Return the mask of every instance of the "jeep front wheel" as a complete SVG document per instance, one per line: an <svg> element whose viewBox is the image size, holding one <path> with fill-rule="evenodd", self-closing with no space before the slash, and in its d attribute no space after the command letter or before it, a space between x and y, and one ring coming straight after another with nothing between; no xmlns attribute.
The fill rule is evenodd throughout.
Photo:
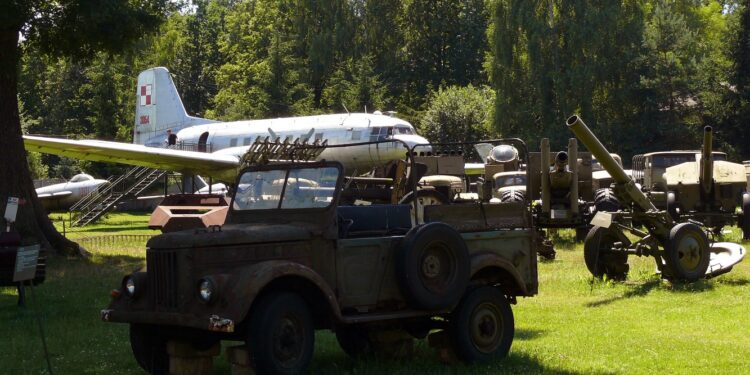
<svg viewBox="0 0 750 375"><path fill-rule="evenodd" d="M449 334L457 356L462 360L469 363L478 362L485 362L496 359L504 358L509 352L514 336L514 320L511 307L507 299L497 288L486 286L475 289L466 295L452 315L449 330Z"/></svg>
<svg viewBox="0 0 750 375"><path fill-rule="evenodd" d="M130 324L130 341L133 354L139 366L144 370L150 374L159 375L167 374L169 369L169 359L167 351L167 339L161 336L158 330L153 327L139 324Z"/></svg>
<svg viewBox="0 0 750 375"><path fill-rule="evenodd" d="M312 358L314 346L314 329L309 308L304 300L296 294L288 293L273 293L262 298L253 309L249 324L249 335L247 342L251 360L259 374L298 374L304 372Z"/></svg>

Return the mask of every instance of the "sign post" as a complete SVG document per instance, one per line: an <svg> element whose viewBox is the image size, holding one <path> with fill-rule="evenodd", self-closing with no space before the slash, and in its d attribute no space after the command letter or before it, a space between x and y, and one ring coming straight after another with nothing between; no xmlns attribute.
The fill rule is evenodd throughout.
<svg viewBox="0 0 750 375"><path fill-rule="evenodd" d="M11 224L15 222L17 214L19 202L19 198L15 197L9 197L7 201L4 217L7 223L6 232L10 232Z"/></svg>

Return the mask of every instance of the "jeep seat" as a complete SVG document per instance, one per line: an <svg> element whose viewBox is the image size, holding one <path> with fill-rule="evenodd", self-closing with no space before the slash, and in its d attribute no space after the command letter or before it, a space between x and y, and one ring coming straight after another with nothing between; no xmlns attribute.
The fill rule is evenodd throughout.
<svg viewBox="0 0 750 375"><path fill-rule="evenodd" d="M401 204L397 205L338 206L337 211L339 222L339 238L361 237L390 234L404 234L411 228L410 205L406 204Z"/></svg>

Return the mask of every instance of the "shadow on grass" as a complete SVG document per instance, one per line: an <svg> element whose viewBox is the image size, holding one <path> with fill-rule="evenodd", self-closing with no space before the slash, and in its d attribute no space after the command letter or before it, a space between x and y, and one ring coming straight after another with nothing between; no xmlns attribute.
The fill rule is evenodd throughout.
<svg viewBox="0 0 750 375"><path fill-rule="evenodd" d="M684 282L676 282L666 283L660 279L654 279L639 283L631 283L625 284L632 287L621 295L607 298L602 300L591 302L584 305L587 307L598 307L608 305L617 301L637 297L641 297L645 296L655 289L663 285L665 291L676 293L690 293L710 291L714 289L714 281L703 279L692 283ZM724 285L741 287L750 285L750 280L742 278L743 279L727 279L716 281L719 284Z"/></svg>
<svg viewBox="0 0 750 375"><path fill-rule="evenodd" d="M318 358L311 369L310 373L343 374L453 374L560 374L566 375L589 374L612 374L616 372L599 372L590 370L578 372L561 369L543 364L540 359L523 354L511 352L507 358L478 364L445 364L440 362L436 353L431 348L420 351L410 358L401 360L391 359L372 359L356 360L348 357L343 353L326 356L325 360Z"/></svg>
<svg viewBox="0 0 750 375"><path fill-rule="evenodd" d="M89 264L96 266L103 266L117 268L121 268L125 266L135 266L139 268L145 265L145 257L121 254L111 255L99 254L88 260Z"/></svg>
<svg viewBox="0 0 750 375"><path fill-rule="evenodd" d="M658 279L654 279L633 286L633 287L621 295L607 298L602 300L591 302L584 305L587 307L596 307L605 306L613 303L618 301L636 297L641 297L645 296L660 285L662 284L662 281Z"/></svg>
<svg viewBox="0 0 750 375"><path fill-rule="evenodd" d="M537 329L516 329L515 331L514 340L533 340L538 338L544 335L545 331Z"/></svg>
<svg viewBox="0 0 750 375"><path fill-rule="evenodd" d="M576 250L576 246L582 243L582 242L576 240L575 230L571 229L556 229L552 228L546 230L546 234L547 238L551 240L554 244L556 251L560 250L565 251L572 251Z"/></svg>
<svg viewBox="0 0 750 375"><path fill-rule="evenodd" d="M739 279L731 278L720 278L715 280L715 282L721 285L736 286L745 286L750 285L750 280L743 278L737 278Z"/></svg>

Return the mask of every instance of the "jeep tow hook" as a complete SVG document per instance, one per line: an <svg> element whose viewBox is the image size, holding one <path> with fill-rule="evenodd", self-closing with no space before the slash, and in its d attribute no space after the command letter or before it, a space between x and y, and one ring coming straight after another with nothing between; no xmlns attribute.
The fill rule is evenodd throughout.
<svg viewBox="0 0 750 375"><path fill-rule="evenodd" d="M230 333L234 332L234 327L235 325L233 320L225 318L221 318L217 315L213 315L209 317L209 325L208 329L211 331L220 332Z"/></svg>

